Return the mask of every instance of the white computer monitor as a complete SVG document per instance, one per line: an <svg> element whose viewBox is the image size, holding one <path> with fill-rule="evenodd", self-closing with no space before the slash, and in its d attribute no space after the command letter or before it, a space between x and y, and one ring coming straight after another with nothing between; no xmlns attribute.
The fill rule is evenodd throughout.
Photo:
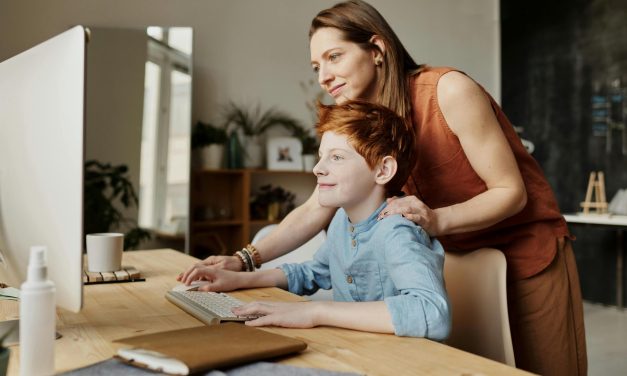
<svg viewBox="0 0 627 376"><path fill-rule="evenodd" d="M0 269L0 281L19 288L26 276L30 247L34 245L47 245L48 276L55 283L57 305L77 313L82 305L82 226L84 143L84 93L86 33L83 27L77 26L7 60L0 63L0 250L2 258Z"/></svg>

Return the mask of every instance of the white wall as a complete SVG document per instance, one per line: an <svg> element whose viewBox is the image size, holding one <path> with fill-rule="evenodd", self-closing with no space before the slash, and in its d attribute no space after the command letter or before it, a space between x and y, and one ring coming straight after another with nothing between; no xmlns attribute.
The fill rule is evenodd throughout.
<svg viewBox="0 0 627 376"><path fill-rule="evenodd" d="M304 102L309 99L298 84L313 77L309 63L307 31L311 20L319 10L332 5L337 1L277 0L77 0L35 1L0 0L0 61L5 59L76 24L105 27L144 27L150 25L177 26L190 26L194 28L194 85L193 120L213 121L219 109L219 105L231 100L252 105L258 102L265 107L275 106L307 122L311 122ZM498 99L500 98L500 62L498 0L371 0L392 26L416 61L430 64L455 66L470 74Z"/></svg>

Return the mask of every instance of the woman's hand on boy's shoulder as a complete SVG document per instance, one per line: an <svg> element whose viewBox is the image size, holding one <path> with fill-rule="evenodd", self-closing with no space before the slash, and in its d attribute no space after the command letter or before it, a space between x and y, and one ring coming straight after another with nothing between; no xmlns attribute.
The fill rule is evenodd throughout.
<svg viewBox="0 0 627 376"><path fill-rule="evenodd" d="M437 214L430 208L415 196L410 196L387 198L387 205L379 215L378 218L380 220L391 215L399 214L420 226L431 236L436 236L440 233L438 225L438 221Z"/></svg>

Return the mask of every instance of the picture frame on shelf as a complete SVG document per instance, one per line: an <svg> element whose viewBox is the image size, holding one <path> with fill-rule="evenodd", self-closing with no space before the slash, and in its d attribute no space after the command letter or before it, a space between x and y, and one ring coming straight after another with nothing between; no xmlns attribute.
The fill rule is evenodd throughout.
<svg viewBox="0 0 627 376"><path fill-rule="evenodd" d="M301 171L303 166L302 157L302 143L298 138L292 137L276 137L267 139L267 169L269 170Z"/></svg>

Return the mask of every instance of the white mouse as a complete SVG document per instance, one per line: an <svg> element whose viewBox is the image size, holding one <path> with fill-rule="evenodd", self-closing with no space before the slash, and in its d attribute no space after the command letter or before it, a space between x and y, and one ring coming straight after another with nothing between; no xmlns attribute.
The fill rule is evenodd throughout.
<svg viewBox="0 0 627 376"><path fill-rule="evenodd" d="M210 283L209 281L199 280L195 281L192 281L190 285L180 284L172 288L172 291L194 291L198 290L199 287L206 285Z"/></svg>

